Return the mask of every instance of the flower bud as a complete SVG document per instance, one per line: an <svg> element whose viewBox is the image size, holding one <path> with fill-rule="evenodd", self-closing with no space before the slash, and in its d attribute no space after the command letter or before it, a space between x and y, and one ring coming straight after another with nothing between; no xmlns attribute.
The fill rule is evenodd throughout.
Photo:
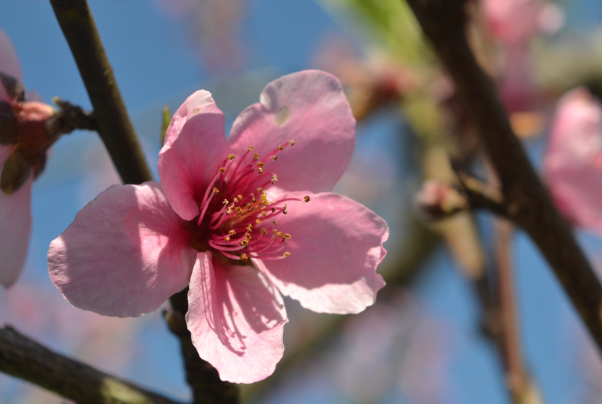
<svg viewBox="0 0 602 404"><path fill-rule="evenodd" d="M464 195L450 184L441 181L433 180L428 180L422 187L415 197L415 204L420 212L429 220L439 220L447 217L467 208L468 203Z"/></svg>

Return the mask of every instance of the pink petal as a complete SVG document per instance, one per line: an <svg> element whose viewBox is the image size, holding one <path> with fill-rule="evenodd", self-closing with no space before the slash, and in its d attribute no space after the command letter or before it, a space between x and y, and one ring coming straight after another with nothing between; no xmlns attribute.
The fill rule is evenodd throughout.
<svg viewBox="0 0 602 404"><path fill-rule="evenodd" d="M355 121L338 79L327 73L319 71L304 71L285 76L267 85L260 97L260 103L252 105L243 111L234 123L229 139L237 155L241 154L251 145L262 159L292 139L296 144L281 151L277 161L266 164L266 169L277 174L279 187L287 191L306 190L313 192L331 191L348 167L355 145Z"/></svg>
<svg viewBox="0 0 602 404"><path fill-rule="evenodd" d="M222 380L237 383L251 383L264 379L272 374L284 351L283 340L283 328L286 321L286 314L282 299L278 292L261 273L251 266L228 265L224 263L219 255L212 256L211 252L198 254L191 279L188 297L189 309L185 319L192 336L192 340L201 358L212 364L218 371Z"/></svg>
<svg viewBox="0 0 602 404"><path fill-rule="evenodd" d="M12 195L7 195L0 191L0 283L8 288L15 283L21 272L26 260L31 230L31 195L32 181L31 179ZM13 146L0 146L0 172L7 158L13 150ZM0 30L0 39L2 33Z"/></svg>
<svg viewBox="0 0 602 404"><path fill-rule="evenodd" d="M17 79L22 80L20 65L16 52L12 43L6 33L0 28L0 71ZM8 96L2 84L0 82L0 100L8 100Z"/></svg>
<svg viewBox="0 0 602 404"><path fill-rule="evenodd" d="M554 120L551 129L550 143L545 158L545 172L552 195L557 205L566 217L578 225L602 234L602 105L585 88L578 88L569 92L559 100Z"/></svg>
<svg viewBox="0 0 602 404"><path fill-rule="evenodd" d="M185 220L190 220L199 214L199 207L207 187L219 168L219 164L231 151L230 145L226 139L224 130L225 122L223 114L216 106L209 92L201 90L191 95L175 113L168 128L164 145L159 154L158 168L162 186L174 211Z"/></svg>
<svg viewBox="0 0 602 404"><path fill-rule="evenodd" d="M76 307L105 315L121 317L134 317L155 310L171 295L185 288L189 280L196 253L188 244L190 237L186 228L186 223L174 213L159 183L152 181L138 186L130 185L113 185L103 192L77 213L74 221L62 234L49 245L48 264L51 279L67 300Z"/></svg>
<svg viewBox="0 0 602 404"><path fill-rule="evenodd" d="M341 314L358 313L374 303L377 291L386 284L380 275L376 273L376 268L385 256L386 252L382 245L388 238L389 231L386 222L366 207L341 195L330 193L311 195L310 203L296 202L288 202L288 214L278 216L278 230L292 235L285 250L291 253L286 259L255 261L258 266L283 293L300 302L302 306L314 311ZM280 197L302 197L301 193L284 195Z"/></svg>

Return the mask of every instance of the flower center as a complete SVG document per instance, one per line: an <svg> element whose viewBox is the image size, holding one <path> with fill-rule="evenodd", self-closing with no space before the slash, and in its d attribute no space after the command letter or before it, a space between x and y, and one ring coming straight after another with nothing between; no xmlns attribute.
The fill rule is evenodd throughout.
<svg viewBox="0 0 602 404"><path fill-rule="evenodd" d="M232 154L228 155L217 168L215 176L207 188L200 206L201 214L188 223L192 233L191 245L200 251L214 250L231 259L246 261L250 258L267 260L282 259L290 255L290 251L282 253L292 235L277 230L279 214L287 215L287 206L285 202L292 201L309 202L309 195L302 198L285 198L275 201L268 201L266 189L278 182L277 174L269 171L270 163L277 160L278 154L288 146L292 146L296 143L292 141L280 146L260 160L258 153L254 153L252 145L239 160Z"/></svg>

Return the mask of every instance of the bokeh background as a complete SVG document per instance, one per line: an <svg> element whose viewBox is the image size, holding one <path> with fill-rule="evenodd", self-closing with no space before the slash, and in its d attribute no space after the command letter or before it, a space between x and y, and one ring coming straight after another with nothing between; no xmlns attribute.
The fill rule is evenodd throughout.
<svg viewBox="0 0 602 404"><path fill-rule="evenodd" d="M448 178L447 153L467 159L475 171L487 177L487 168L457 110L450 83L439 73L437 63L423 43L411 15L399 0L89 0L90 5L122 93L155 175L161 128L161 110L167 103L173 112L191 92L203 88L211 91L229 126L241 110L256 101L265 84L282 75L309 68L319 68L333 72L344 82L358 121L356 151L350 167L336 190L365 204L387 220L391 228L387 257L380 268L388 283L374 306L357 316L339 316L310 313L290 299L286 301L290 322L285 328L285 358L268 381L243 388L244 398L256 403L425 403L510 403L500 354L482 332L482 311L470 279L473 273L493 266L497 228L489 214L463 215L442 223L426 224L416 210L413 198L425 178ZM105 188L120 181L96 133L78 131L64 137L53 147L46 170L33 187L33 233L26 267L18 283L8 291L0 290L0 319L51 348L175 398L189 399L177 341L168 331L159 311L134 319L107 318L69 306L49 280L46 267L47 245L71 223L77 211ZM503 97L535 166L540 168L556 99L573 85L588 84L594 93L602 88L602 4L596 0L568 0L550 4L542 0L541 30L531 27L520 47L492 31L482 6L477 5L474 44L483 62L498 80ZM602 403L602 365L585 330L541 255L521 231L512 233L511 258L515 274L520 337L527 366L545 404ZM49 103L54 95L90 110L90 103L72 57L47 0L0 0L0 27L11 38L19 56L26 88ZM0 403L61 403L65 400L0 373ZM601 239L595 235L574 229L593 263L602 269Z"/></svg>

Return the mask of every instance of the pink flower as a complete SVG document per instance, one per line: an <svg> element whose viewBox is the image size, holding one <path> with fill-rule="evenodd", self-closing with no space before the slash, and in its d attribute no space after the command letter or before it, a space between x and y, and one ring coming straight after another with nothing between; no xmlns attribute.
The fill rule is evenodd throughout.
<svg viewBox="0 0 602 404"><path fill-rule="evenodd" d="M565 94L559 101L552 125L549 144L545 159L545 173L551 193L559 209L572 222L580 226L602 233L602 105L584 88L577 88Z"/></svg>
<svg viewBox="0 0 602 404"><path fill-rule="evenodd" d="M8 195L0 190L0 283L8 288L15 283L21 272L26 260L31 229L31 190L33 179L31 175L16 192ZM0 29L0 72L4 74L21 80L21 74L19 62L14 47L6 34ZM5 107L10 108L11 99L0 80L0 136L6 129L3 124L3 119L6 113ZM0 140L0 173L6 161L14 150L14 146Z"/></svg>
<svg viewBox="0 0 602 404"><path fill-rule="evenodd" d="M304 307L321 313L359 313L372 303L385 281L374 271L386 254L382 244L388 237L388 225L368 208L331 191L349 164L355 144L355 122L338 80L323 71L303 71L272 82L262 92L259 103L246 108L235 121L228 140L224 134L224 117L207 91L200 90L189 97L174 115L158 160L161 183L150 182L140 185L113 185L82 209L65 232L51 243L48 255L50 277L68 301L80 308L118 317L137 316L155 310L171 295L189 286L187 323L199 355L217 368L223 381L253 383L270 375L283 354L282 333L287 317L280 293L298 300Z"/></svg>

